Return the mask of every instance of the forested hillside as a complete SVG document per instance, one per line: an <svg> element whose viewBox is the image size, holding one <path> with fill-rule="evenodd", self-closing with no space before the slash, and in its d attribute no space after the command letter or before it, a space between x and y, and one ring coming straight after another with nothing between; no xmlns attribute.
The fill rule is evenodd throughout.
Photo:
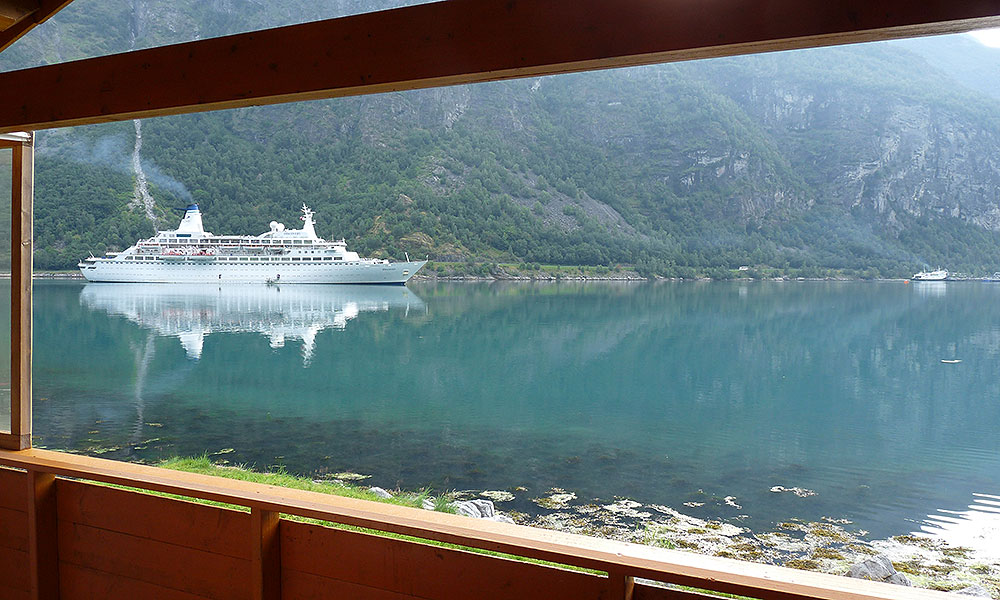
<svg viewBox="0 0 1000 600"><path fill-rule="evenodd" d="M156 229L175 226L174 208L194 199L202 206L206 228L217 233L261 233L272 219L294 224L303 201L316 209L320 235L345 238L363 254L399 257L405 252L438 260L635 266L644 274L724 276L740 265L777 267L806 277L836 269L862 276L901 276L930 264L973 273L1000 270L1000 100L962 85L946 73L948 61L968 59L967 80L997 55L962 36L923 42L888 43L781 53L210 113L41 132L36 166L36 267L71 268L81 256L127 246ZM79 0L0 56L3 70L378 8L374 2L209 2L149 0Z"/></svg>

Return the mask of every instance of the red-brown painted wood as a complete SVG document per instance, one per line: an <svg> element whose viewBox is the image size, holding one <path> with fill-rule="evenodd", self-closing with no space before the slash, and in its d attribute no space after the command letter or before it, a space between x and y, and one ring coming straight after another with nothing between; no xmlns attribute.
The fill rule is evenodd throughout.
<svg viewBox="0 0 1000 600"><path fill-rule="evenodd" d="M113 574L65 563L61 563L59 571L62 600L206 600L205 597L184 592Z"/></svg>
<svg viewBox="0 0 1000 600"><path fill-rule="evenodd" d="M251 547L251 565L252 583L251 600L280 600L282 596L281 586L280 539L280 513L253 508L251 512L251 534L249 543Z"/></svg>
<svg viewBox="0 0 1000 600"><path fill-rule="evenodd" d="M5 508L25 512L27 511L27 495L23 492L26 485L25 481L26 475L23 471L19 471L11 469L0 467L0 508Z"/></svg>
<svg viewBox="0 0 1000 600"><path fill-rule="evenodd" d="M282 585L283 598L290 600L324 600L339 599L362 600L428 600L413 596L403 595L377 588L365 586L303 572L285 569L283 572ZM470 600L478 597L474 595L466 596Z"/></svg>
<svg viewBox="0 0 1000 600"><path fill-rule="evenodd" d="M4 508L0 508L0 547L23 551L27 551L27 537L28 533L27 520L27 513L20 511L16 511Z"/></svg>
<svg viewBox="0 0 1000 600"><path fill-rule="evenodd" d="M250 559L250 515L243 512L198 504L190 502L80 482L61 479L57 481L58 511L60 519L98 528L242 559Z"/></svg>
<svg viewBox="0 0 1000 600"><path fill-rule="evenodd" d="M281 521L281 548L283 568L420 598L437 599L460 597L474 597L481 600L536 597L551 600L586 598L607 598L607 579L589 574L414 542L288 521Z"/></svg>
<svg viewBox="0 0 1000 600"><path fill-rule="evenodd" d="M13 589L29 591L29 564L27 552L12 549L3 547L0 547L0 583Z"/></svg>
<svg viewBox="0 0 1000 600"><path fill-rule="evenodd" d="M29 586L33 600L59 600L58 549L55 476L50 473L29 470L25 492L29 495L27 516L28 532Z"/></svg>
<svg viewBox="0 0 1000 600"><path fill-rule="evenodd" d="M9 587L0 582L0 598L7 600L30 600L30 594L27 590L22 590Z"/></svg>
<svg viewBox="0 0 1000 600"><path fill-rule="evenodd" d="M91 527L61 520L59 524L59 542L60 562L81 566L183 592L223 600L244 600L250 596L250 582L249 561ZM149 518L155 519L160 517L154 513Z"/></svg>

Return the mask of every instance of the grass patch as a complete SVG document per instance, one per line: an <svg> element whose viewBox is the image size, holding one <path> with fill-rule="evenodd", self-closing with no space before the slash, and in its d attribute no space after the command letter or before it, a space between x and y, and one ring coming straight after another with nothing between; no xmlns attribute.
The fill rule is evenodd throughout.
<svg viewBox="0 0 1000 600"><path fill-rule="evenodd" d="M397 494L387 499L378 496L364 487L334 482L317 482L310 479L289 474L281 466L277 471L261 472L254 471L244 466L234 467L216 465L206 456L190 458L174 458L166 460L158 465L163 468L187 472L214 476L262 484L339 496L418 508L422 508L422 500L430 496L427 490L417 493ZM454 512L445 501L440 504L435 503L435 510L439 509L445 512Z"/></svg>

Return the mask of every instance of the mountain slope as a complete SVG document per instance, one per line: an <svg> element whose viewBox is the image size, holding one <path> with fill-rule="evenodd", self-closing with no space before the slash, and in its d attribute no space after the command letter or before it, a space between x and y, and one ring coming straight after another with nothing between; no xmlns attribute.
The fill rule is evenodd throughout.
<svg viewBox="0 0 1000 600"><path fill-rule="evenodd" d="M344 237L362 253L397 257L407 252L440 260L516 261L577 264L635 264L644 271L672 275L715 274L745 264L777 266L812 275L828 268L897 276L930 263L973 272L1000 269L1000 248L992 233L1000 229L1000 101L957 83L906 42L801 51L144 120L140 150L133 122L40 133L36 190L38 267L66 269L87 253L125 246L158 227L173 226L171 208L193 200L202 204L207 228L218 233L264 231L272 218L292 223L302 201L317 209L321 235ZM375 2L271 3L249 1L79 0L0 57L3 69L178 41L177 30L188 39L384 7ZM140 179L149 179L156 223L148 221L143 209ZM957 47L983 61L963 36L935 39L939 48Z"/></svg>

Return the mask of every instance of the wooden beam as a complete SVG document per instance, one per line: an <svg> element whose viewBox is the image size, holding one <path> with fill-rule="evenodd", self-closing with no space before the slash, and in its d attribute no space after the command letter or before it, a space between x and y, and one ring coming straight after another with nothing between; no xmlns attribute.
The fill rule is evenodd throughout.
<svg viewBox="0 0 1000 600"><path fill-rule="evenodd" d="M766 599L812 600L948 600L946 593L728 559L483 520L418 509L140 465L37 449L16 452L0 450L0 465L141 488L362 527L609 572Z"/></svg>
<svg viewBox="0 0 1000 600"><path fill-rule="evenodd" d="M33 10L17 19L7 26L0 27L0 53L37 26L44 22L68 4L73 0L2 0L6 2L12 1L16 4L34 5Z"/></svg>
<svg viewBox="0 0 1000 600"><path fill-rule="evenodd" d="M39 6L38 0L0 0L0 27L5 28L29 14L38 10ZM4 25L5 21L8 24Z"/></svg>
<svg viewBox="0 0 1000 600"><path fill-rule="evenodd" d="M56 488L54 475L29 469L27 473L28 495L27 514L28 522L29 583L32 600L59 600L59 575Z"/></svg>
<svg viewBox="0 0 1000 600"><path fill-rule="evenodd" d="M505 79L575 71L963 31L1000 24L1000 2L992 0L614 0L451 0L144 50L0 74L0 131L30 130L172 114Z"/></svg>
<svg viewBox="0 0 1000 600"><path fill-rule="evenodd" d="M252 600L280 600L281 592L280 533L279 535L280 516L278 512L251 507L251 567L253 580L252 585Z"/></svg>
<svg viewBox="0 0 1000 600"><path fill-rule="evenodd" d="M11 257L10 372L11 434L21 449L30 447L32 426L31 394L32 308L32 212L33 184L33 139L29 137L25 142L14 145L12 161Z"/></svg>

